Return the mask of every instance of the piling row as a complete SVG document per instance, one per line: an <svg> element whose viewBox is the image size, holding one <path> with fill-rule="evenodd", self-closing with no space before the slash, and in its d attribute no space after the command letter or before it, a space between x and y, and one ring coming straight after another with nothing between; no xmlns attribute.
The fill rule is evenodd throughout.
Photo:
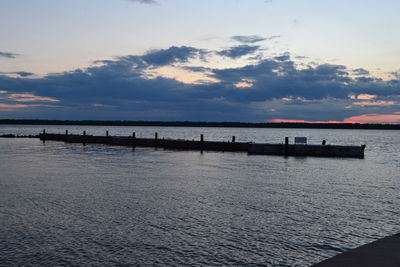
<svg viewBox="0 0 400 267"><path fill-rule="evenodd" d="M137 138L134 131L131 136L110 136L107 130L105 136L99 136L87 135L85 130L82 135L69 135L67 130L65 134L49 134L44 130L38 137L43 141L61 141L71 143L82 143L83 145L90 144L101 144L140 147L156 147L168 149L186 150L215 151L247 152L251 143L237 142L234 135L231 142L204 141L204 135L201 133L199 141L193 140L186 140L160 139L157 132L154 134L154 138Z"/></svg>
<svg viewBox="0 0 400 267"><path fill-rule="evenodd" d="M285 137L284 144L258 144L250 142L236 142L235 136L232 137L231 142L205 141L202 133L199 140L188 140L160 139L157 131L154 135L154 138L137 138L134 131L131 136L110 136L107 130L105 136L98 136L88 135L84 130L82 135L70 135L66 129L65 134L49 134L43 129L43 133L39 134L39 138L44 142L47 140L62 141L70 143L95 144L115 145L137 147L151 147L178 150L220 151L241 152L247 152L253 155L273 155L296 156L340 157L347 157L364 158L364 153L365 145L361 146L349 146L327 145L324 139L321 145L289 144L289 137Z"/></svg>

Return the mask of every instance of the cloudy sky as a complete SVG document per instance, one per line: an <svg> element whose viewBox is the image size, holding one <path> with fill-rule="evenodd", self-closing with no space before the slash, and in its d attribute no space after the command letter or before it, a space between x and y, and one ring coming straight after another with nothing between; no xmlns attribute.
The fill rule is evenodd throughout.
<svg viewBox="0 0 400 267"><path fill-rule="evenodd" d="M312 0L55 0L0 0L0 118L83 119L115 120L218 121L242 121L255 122L276 121L367 122L400 123L400 33L398 35L400 0L340 0L334 1Z"/></svg>

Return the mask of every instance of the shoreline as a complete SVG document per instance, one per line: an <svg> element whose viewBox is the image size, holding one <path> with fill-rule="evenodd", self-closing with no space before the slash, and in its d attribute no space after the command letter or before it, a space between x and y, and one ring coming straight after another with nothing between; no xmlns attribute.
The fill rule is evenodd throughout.
<svg viewBox="0 0 400 267"><path fill-rule="evenodd" d="M130 121L116 120L112 121L100 120L43 120L35 119L31 120L27 119L0 119L0 125L65 125L88 126L126 126L175 127L199 127L222 128L283 128L306 129L348 129L371 130L400 130L400 124L364 124L354 123L356 124L348 123L272 123L268 122L264 123L238 122L214 122L180 121Z"/></svg>

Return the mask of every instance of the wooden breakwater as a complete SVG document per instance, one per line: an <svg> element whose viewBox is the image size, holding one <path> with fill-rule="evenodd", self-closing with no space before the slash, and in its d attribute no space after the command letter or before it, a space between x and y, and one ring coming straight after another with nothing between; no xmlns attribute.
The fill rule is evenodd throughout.
<svg viewBox="0 0 400 267"><path fill-rule="evenodd" d="M200 140L186 140L158 138L158 134L156 132L154 138L137 138L134 132L131 136L110 136L107 132L105 136L98 136L88 135L84 131L82 135L71 135L66 132L66 134L49 134L44 132L39 135L40 140L44 141L48 140L55 141L62 141L70 143L82 143L83 145L90 144L99 144L114 145L138 147L151 147L180 150L189 150L214 151L248 152L250 143L235 142L235 137L232 137L232 142L205 141L203 135L200 136Z"/></svg>
<svg viewBox="0 0 400 267"><path fill-rule="evenodd" d="M4 135L0 135L0 138L39 138L39 135L23 135L7 134L2 134Z"/></svg>
<svg viewBox="0 0 400 267"><path fill-rule="evenodd" d="M37 136L43 141L61 141L69 143L80 143L84 145L89 144L99 144L114 145L136 147L151 147L175 150L187 150L233 152L246 152L251 155L271 155L294 156L307 156L330 157L345 157L364 158L364 153L365 145L361 146L350 146L326 145L325 141L320 145L296 144L289 144L289 138L285 137L285 143L279 144L258 143L248 142L236 142L234 135L230 142L212 141L206 141L201 134L199 140L191 140L171 139L159 138L156 132L153 138L137 138L134 131L131 136L110 136L108 130L104 136L98 136L88 135L85 130L82 135L75 135L69 134L67 130L64 134L49 134L44 131Z"/></svg>
<svg viewBox="0 0 400 267"><path fill-rule="evenodd" d="M298 144L290 144L286 145L278 144L252 144L249 148L249 154L258 155L277 155L300 156L330 157L346 157L363 158L364 154L365 146L351 146L329 145L320 145Z"/></svg>

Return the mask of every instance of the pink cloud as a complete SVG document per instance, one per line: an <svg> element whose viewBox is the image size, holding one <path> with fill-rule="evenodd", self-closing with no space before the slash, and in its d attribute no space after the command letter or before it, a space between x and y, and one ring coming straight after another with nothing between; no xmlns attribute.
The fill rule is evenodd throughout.
<svg viewBox="0 0 400 267"><path fill-rule="evenodd" d="M313 121L299 120L281 119L273 119L268 121L268 122L279 123L353 123L355 122L351 122L335 121Z"/></svg>
<svg viewBox="0 0 400 267"><path fill-rule="evenodd" d="M367 114L349 117L344 119L343 121L311 121L301 120L279 119L273 119L268 121L268 122L279 123L357 123L364 124L368 123L395 124L400 123L400 112L395 112L395 114Z"/></svg>
<svg viewBox="0 0 400 267"><path fill-rule="evenodd" d="M0 108L25 108L33 106L36 106L34 105L18 104L1 104L0 102Z"/></svg>
<svg viewBox="0 0 400 267"><path fill-rule="evenodd" d="M357 121L355 122L364 123L400 123L400 115L394 114L363 114L365 115L353 116L345 119L344 122Z"/></svg>
<svg viewBox="0 0 400 267"><path fill-rule="evenodd" d="M362 100L369 100L374 99L378 96L375 95L365 94L361 94L357 96L357 99Z"/></svg>
<svg viewBox="0 0 400 267"><path fill-rule="evenodd" d="M37 96L33 94L25 93L22 94L10 94L9 97L11 99L14 101L19 102L34 102L38 101L49 102L59 102L61 101L55 98Z"/></svg>
<svg viewBox="0 0 400 267"><path fill-rule="evenodd" d="M35 107L57 107L55 106L48 105L42 104L6 104L0 103L0 111L13 111L16 109L34 108Z"/></svg>
<svg viewBox="0 0 400 267"><path fill-rule="evenodd" d="M361 94L357 95L353 94L351 94L350 93L349 98L355 100L353 99L364 100L371 100L376 98L377 96L378 95L365 94Z"/></svg>

